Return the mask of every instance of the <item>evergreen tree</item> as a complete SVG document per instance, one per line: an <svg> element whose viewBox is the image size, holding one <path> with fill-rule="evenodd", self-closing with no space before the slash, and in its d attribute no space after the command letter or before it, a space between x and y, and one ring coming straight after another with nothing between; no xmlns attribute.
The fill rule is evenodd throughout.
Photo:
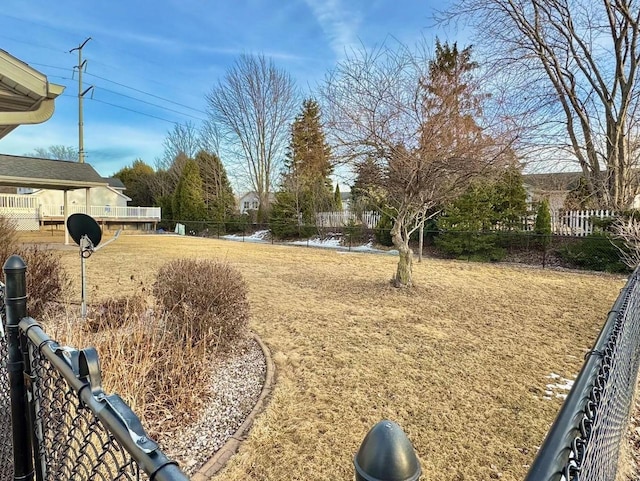
<svg viewBox="0 0 640 481"><path fill-rule="evenodd" d="M351 187L351 192L352 210L361 212L366 211L378 210L380 205L384 203L381 201L384 196L384 186L383 171L378 163L373 157L367 156L364 160L356 165L355 170L356 175L354 183Z"/></svg>
<svg viewBox="0 0 640 481"><path fill-rule="evenodd" d="M536 234L546 235L550 235L552 230L551 227L551 217L548 200L544 199L538 206L534 230Z"/></svg>
<svg viewBox="0 0 640 481"><path fill-rule="evenodd" d="M523 186L520 172L514 168L510 168L500 173L496 180L475 182L446 209L446 213L438 219L438 228L444 230L435 243L447 253L456 257L480 260L500 260L507 252L500 246L500 232L521 230L521 220L526 213L526 192Z"/></svg>
<svg viewBox="0 0 640 481"><path fill-rule="evenodd" d="M120 171L116 172L113 176L121 180L126 188L126 195L131 198L131 205L138 206L149 206L154 205L154 200L152 190L152 184L155 174L154 169L140 159L135 159L131 166L124 167Z"/></svg>
<svg viewBox="0 0 640 481"><path fill-rule="evenodd" d="M334 194L334 209L339 212L343 212L343 206L341 194L339 187L339 184L336 184L336 188Z"/></svg>
<svg viewBox="0 0 640 481"><path fill-rule="evenodd" d="M206 208L203 197L202 179L200 175L198 164L193 159L188 159L185 163L173 197L173 216L177 221L187 222L187 231L198 231L202 228L202 224L198 223L188 223L190 221L201 221L205 220L206 212Z"/></svg>
<svg viewBox="0 0 640 481"><path fill-rule="evenodd" d="M235 208L235 197L225 169L219 157L215 154L201 150L196 154L195 161L198 165L203 187L203 199L206 207L207 219L212 220L218 223L223 223L233 215Z"/></svg>
<svg viewBox="0 0 640 481"><path fill-rule="evenodd" d="M291 128L291 138L285 162L285 172L283 176L282 189L292 194L290 200L297 212L301 214L303 222L307 224L315 224L315 214L320 211L331 210L333 206L332 182L329 177L333 170L331 159L331 149L326 141L320 118L321 114L319 105L314 99L308 99L303 102L301 113L296 116Z"/></svg>

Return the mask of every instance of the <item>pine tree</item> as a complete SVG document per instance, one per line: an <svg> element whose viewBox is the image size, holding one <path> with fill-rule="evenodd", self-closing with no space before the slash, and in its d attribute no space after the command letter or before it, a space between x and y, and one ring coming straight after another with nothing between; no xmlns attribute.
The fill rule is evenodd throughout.
<svg viewBox="0 0 640 481"><path fill-rule="evenodd" d="M203 187L203 199L206 207L207 219L219 223L223 223L233 215L235 208L235 199L232 188L222 161L216 154L200 150L196 155L195 160L198 165Z"/></svg>
<svg viewBox="0 0 640 481"><path fill-rule="evenodd" d="M339 212L343 212L343 206L341 194L339 187L339 184L336 184L336 186L334 194L334 209Z"/></svg>
<svg viewBox="0 0 640 481"><path fill-rule="evenodd" d="M120 179L125 184L127 196L131 198L131 205L136 206L151 206L154 202L152 191L152 184L155 174L154 169L140 159L136 159L131 166L126 166L112 176Z"/></svg>
<svg viewBox="0 0 640 481"><path fill-rule="evenodd" d="M333 205L332 181L329 177L333 170L331 159L331 149L326 141L320 118L321 114L319 103L312 99L308 99L303 102L302 110L296 117L291 128L291 138L285 163L286 170L283 176L282 189L293 194L292 201L297 212L301 213L304 223L315 224L315 213L331 209Z"/></svg>
<svg viewBox="0 0 640 481"><path fill-rule="evenodd" d="M206 208L203 197L202 179L200 175L198 164L193 159L188 159L185 163L173 197L173 215L176 220L186 222L187 231L199 231L204 226L199 223L189 223L189 221L201 221L205 220L206 212Z"/></svg>

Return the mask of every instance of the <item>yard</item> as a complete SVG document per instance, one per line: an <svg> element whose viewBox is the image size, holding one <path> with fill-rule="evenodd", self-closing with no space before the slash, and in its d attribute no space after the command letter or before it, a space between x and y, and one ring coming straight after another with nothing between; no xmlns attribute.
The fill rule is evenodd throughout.
<svg viewBox="0 0 640 481"><path fill-rule="evenodd" d="M225 259L240 269L248 283L252 315L251 326L271 350L277 373L274 393L265 412L259 416L240 451L215 480L345 480L353 478L352 459L368 429L385 417L400 424L412 441L421 460L424 480L522 480L567 391L554 388L549 396L547 384L559 383L550 377L552 373L570 380L576 375L624 281L623 277L429 259L414 265L415 289L404 291L389 285L398 257L186 237L125 235L86 261L90 301L139 290L150 285L157 269L165 262L178 256ZM61 247L64 263L79 285L79 261L77 248ZM60 242L61 236L40 235L38 242Z"/></svg>

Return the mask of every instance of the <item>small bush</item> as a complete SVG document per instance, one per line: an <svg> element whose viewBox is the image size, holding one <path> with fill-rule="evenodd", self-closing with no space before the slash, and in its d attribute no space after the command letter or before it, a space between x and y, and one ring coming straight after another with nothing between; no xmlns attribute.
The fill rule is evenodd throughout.
<svg viewBox="0 0 640 481"><path fill-rule="evenodd" d="M347 245L355 245L362 244L369 241L367 237L366 230L362 223L358 223L351 221L344 228L344 238L343 242Z"/></svg>
<svg viewBox="0 0 640 481"><path fill-rule="evenodd" d="M149 308L146 298L141 295L135 295L130 297L124 296L111 298L93 305L86 320L85 328L91 332L95 332L109 328L116 328L131 325L136 317L143 315Z"/></svg>
<svg viewBox="0 0 640 481"><path fill-rule="evenodd" d="M27 314L36 319L40 318L51 305L61 302L63 296L69 293L71 284L70 278L62 265L57 252L46 250L36 245L26 247L21 246L16 250L16 254L21 255L27 266Z"/></svg>
<svg viewBox="0 0 640 481"><path fill-rule="evenodd" d="M613 245L609 236L601 233L596 233L588 236L573 244L564 246L557 251L557 254L565 261L576 267L587 270L604 271L614 273L627 273L632 270L621 260L621 256L619 250ZM621 248L624 246L621 241L613 241Z"/></svg>
<svg viewBox="0 0 640 481"><path fill-rule="evenodd" d="M393 221L387 214L383 213L375 229L374 233L374 237L377 244L388 247L393 246L393 242L391 234L391 230L393 226Z"/></svg>
<svg viewBox="0 0 640 481"><path fill-rule="evenodd" d="M167 311L167 326L178 338L188 340L194 345L201 342L212 343L225 350L239 339L245 336L249 318L249 310L246 284L239 271L227 263L217 261L189 259L178 259L161 267L153 286L153 293L157 300Z"/></svg>
<svg viewBox="0 0 640 481"><path fill-rule="evenodd" d="M56 252L44 249L36 245L30 246L21 245L18 240L14 222L10 219L0 216L0 261L2 266L11 255L19 255L27 265L27 314L36 319L40 318L48 307L55 303L60 302L60 297L70 291L70 278L60 262L60 258Z"/></svg>
<svg viewBox="0 0 640 481"><path fill-rule="evenodd" d="M502 260L506 255L506 250L498 244L499 235L493 232L466 232L453 230L442 232L435 240L435 245L448 256L460 259L483 262L489 261L494 262Z"/></svg>

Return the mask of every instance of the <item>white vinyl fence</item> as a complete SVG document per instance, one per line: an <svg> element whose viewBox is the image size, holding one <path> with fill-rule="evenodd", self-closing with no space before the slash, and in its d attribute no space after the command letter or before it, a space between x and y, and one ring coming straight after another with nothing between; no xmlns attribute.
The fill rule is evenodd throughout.
<svg viewBox="0 0 640 481"><path fill-rule="evenodd" d="M594 227L592 221L593 218L601 219L614 216L615 212L607 210L584 210L580 211L551 211L551 221L552 233L556 235L569 236L586 236L594 232ZM323 212L316 214L316 222L319 227L343 227L352 223L361 223L368 228L375 228L380 219L380 213L376 212L365 212L358 215L349 211L341 212ZM523 230L528 231L533 231L535 224L535 215L523 219Z"/></svg>
<svg viewBox="0 0 640 481"><path fill-rule="evenodd" d="M592 234L594 230L592 219L596 218L601 219L612 217L616 214L612 211L606 210L584 210L580 211L551 211L551 222L553 234L567 236L586 236Z"/></svg>
<svg viewBox="0 0 640 481"><path fill-rule="evenodd" d="M337 211L333 212L321 212L316 214L316 225L319 227L343 227L352 224L361 224L369 228L375 228L379 221L381 216L380 212L370 211L357 214L351 211Z"/></svg>
<svg viewBox="0 0 640 481"><path fill-rule="evenodd" d="M6 194L0 195L0 216L10 219L15 224L16 230L25 231L38 230L39 226L39 221L37 199L35 198L22 195Z"/></svg>

